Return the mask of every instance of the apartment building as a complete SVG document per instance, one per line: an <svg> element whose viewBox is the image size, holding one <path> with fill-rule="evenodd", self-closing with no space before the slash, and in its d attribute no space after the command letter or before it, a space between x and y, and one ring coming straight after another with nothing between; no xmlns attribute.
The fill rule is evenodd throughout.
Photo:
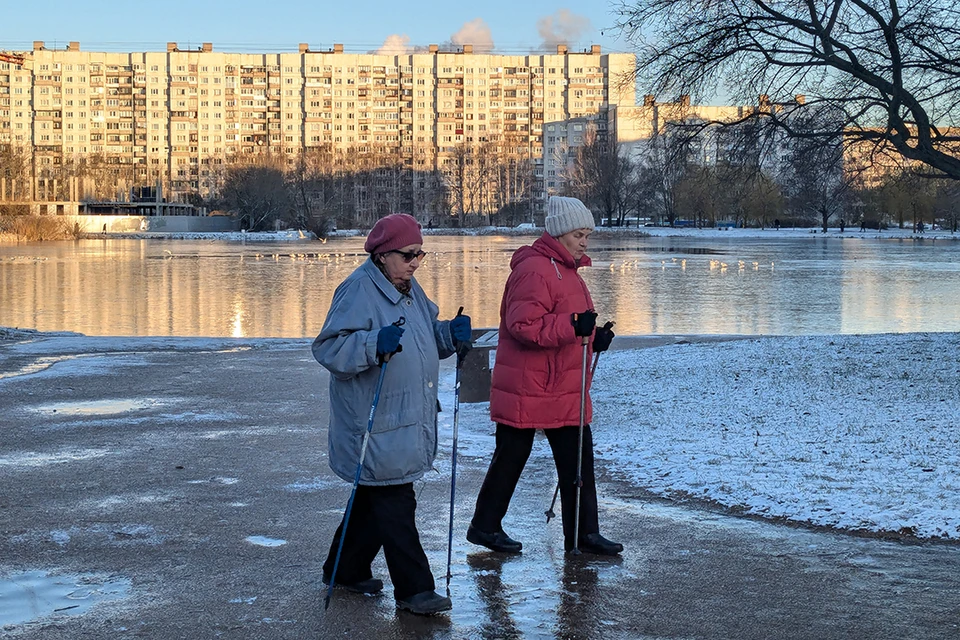
<svg viewBox="0 0 960 640"><path fill-rule="evenodd" d="M761 95L756 105L731 106L713 105L692 105L687 95L674 102L658 102L653 95L645 95L641 105L612 105L600 112L563 121L547 122L544 126L543 160L544 188L547 195L562 193L566 185L566 176L575 161L579 148L585 145L593 135L618 145L619 153L639 159L646 153L647 145L671 123L694 122L736 122L762 109L784 109L790 105L774 104ZM720 134L717 126L702 130L692 144L695 159L701 165L711 165L722 159L736 155L736 150L728 148L725 140ZM768 156L765 160L769 164L775 159Z"/></svg>
<svg viewBox="0 0 960 640"><path fill-rule="evenodd" d="M211 43L187 51L170 42L165 51L120 53L83 51L76 41L62 49L49 49L35 41L32 51L17 52L26 63L0 62L0 142L28 149L32 198L44 197L50 176L60 176L59 191L65 189L65 167L92 156L123 171L119 192L134 186L160 184L170 199L213 190L220 165L239 155L271 154L292 164L310 150L331 149L357 155L390 154L415 173L445 170L464 146L494 143L498 151L527 158L542 179L543 123L596 115L635 103L633 82L626 81L634 67L633 54L601 52L599 45L578 53L559 45L555 53L522 55L474 54L469 44L444 52L436 45L405 55L346 53L340 44L327 51L312 51L306 43L291 53L217 53ZM72 186L70 196L82 199L82 186ZM413 193L427 187L414 178Z"/></svg>

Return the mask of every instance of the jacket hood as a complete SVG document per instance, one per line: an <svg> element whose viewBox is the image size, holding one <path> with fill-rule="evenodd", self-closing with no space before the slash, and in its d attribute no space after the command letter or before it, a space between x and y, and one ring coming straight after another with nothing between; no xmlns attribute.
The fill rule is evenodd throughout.
<svg viewBox="0 0 960 640"><path fill-rule="evenodd" d="M592 262L589 256L585 254L578 263L564 246L555 238L545 233L532 244L521 247L514 252L510 265L513 270L522 262L532 257L541 256L557 261L572 269L591 266Z"/></svg>

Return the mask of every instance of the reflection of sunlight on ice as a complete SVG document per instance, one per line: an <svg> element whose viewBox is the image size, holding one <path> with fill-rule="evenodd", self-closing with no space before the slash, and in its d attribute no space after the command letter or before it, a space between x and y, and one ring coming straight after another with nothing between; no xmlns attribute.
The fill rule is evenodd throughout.
<svg viewBox="0 0 960 640"><path fill-rule="evenodd" d="M232 337L237 338L242 338L244 335L242 324L243 318L243 312L242 299L238 297L235 299L233 307L234 315L232 333Z"/></svg>

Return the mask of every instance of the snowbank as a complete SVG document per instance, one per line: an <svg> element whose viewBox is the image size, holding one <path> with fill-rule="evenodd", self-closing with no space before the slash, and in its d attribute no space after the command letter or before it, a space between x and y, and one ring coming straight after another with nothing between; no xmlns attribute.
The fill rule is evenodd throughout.
<svg viewBox="0 0 960 640"><path fill-rule="evenodd" d="M616 350L601 355L593 385L595 453L603 475L666 498L705 500L738 512L873 535L960 540L960 426L957 422L960 367L954 355L960 351L960 333L756 338L724 342L671 345L646 349ZM488 459L494 449L488 403L461 405L461 440L466 454ZM449 371L440 390L450 394L440 402L452 406L453 371ZM543 443L533 455L551 466L549 448ZM449 427L452 416L447 412L439 414Z"/></svg>

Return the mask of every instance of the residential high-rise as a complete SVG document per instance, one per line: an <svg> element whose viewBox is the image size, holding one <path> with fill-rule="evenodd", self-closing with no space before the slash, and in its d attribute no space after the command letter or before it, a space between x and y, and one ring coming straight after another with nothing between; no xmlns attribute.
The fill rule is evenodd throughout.
<svg viewBox="0 0 960 640"><path fill-rule="evenodd" d="M33 51L19 52L25 63L0 62L0 143L22 148L29 154L28 186L6 185L6 193L29 191L34 200L52 192L60 199L91 197L91 190L125 192L134 186L161 184L168 198L177 199L192 193L208 194L215 186L220 166L242 156L270 155L292 166L305 154L340 151L356 157L390 157L409 171L413 207L425 208L429 186L417 177L431 171L452 175L467 151L487 147L500 156L513 156L533 167L533 183L526 186L534 199L542 194L543 123L593 115L634 104L633 53L602 53L597 45L578 53L561 46L552 54L506 55L475 53L469 44L444 52L436 45L404 55L346 53L340 44L327 51L312 51L306 43L291 53L216 53L210 43L186 51L169 42L166 51L120 53L83 51L76 41L57 51L35 41ZM94 167L110 169L113 181L98 179Z"/></svg>

